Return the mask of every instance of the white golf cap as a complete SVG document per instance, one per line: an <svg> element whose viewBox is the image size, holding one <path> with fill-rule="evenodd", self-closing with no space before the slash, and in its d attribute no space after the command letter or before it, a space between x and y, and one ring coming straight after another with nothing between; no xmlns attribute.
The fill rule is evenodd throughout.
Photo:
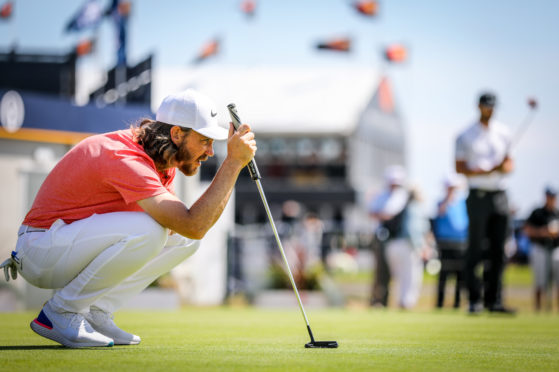
<svg viewBox="0 0 559 372"><path fill-rule="evenodd" d="M405 183L406 174L405 170L402 166L398 165L392 165L385 168L384 176L385 180L388 185L397 185L401 186Z"/></svg>
<svg viewBox="0 0 559 372"><path fill-rule="evenodd" d="M187 89L185 91L169 95L165 97L156 113L156 120L167 124L190 128L204 136L217 140L224 140L228 138L228 129L218 125L216 105L206 96L192 89Z"/></svg>

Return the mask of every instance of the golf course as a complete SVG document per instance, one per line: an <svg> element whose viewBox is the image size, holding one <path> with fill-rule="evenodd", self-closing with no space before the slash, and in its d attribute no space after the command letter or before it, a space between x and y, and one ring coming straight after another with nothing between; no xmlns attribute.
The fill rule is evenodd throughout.
<svg viewBox="0 0 559 372"><path fill-rule="evenodd" d="M377 309L313 309L307 312L316 340L337 340L339 349L305 349L304 344L309 341L306 328L298 309L267 310L241 306L228 307L187 307L177 311L123 311L115 314L115 320L121 327L143 337L140 345L103 348L68 349L36 335L30 329L28 324L37 314L33 312L7 313L0 315L0 353L3 371L85 371L89 370L180 371L249 371L254 370L277 371L479 371L553 371L559 366L559 317L553 314L521 313L512 317L484 313L471 317L462 310L421 310L409 312Z"/></svg>

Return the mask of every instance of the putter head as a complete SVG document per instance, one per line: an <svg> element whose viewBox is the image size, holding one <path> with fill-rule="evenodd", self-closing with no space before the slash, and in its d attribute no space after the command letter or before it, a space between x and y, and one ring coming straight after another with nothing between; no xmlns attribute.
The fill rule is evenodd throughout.
<svg viewBox="0 0 559 372"><path fill-rule="evenodd" d="M312 341L306 344L305 343L305 348L338 348L338 345L337 341Z"/></svg>

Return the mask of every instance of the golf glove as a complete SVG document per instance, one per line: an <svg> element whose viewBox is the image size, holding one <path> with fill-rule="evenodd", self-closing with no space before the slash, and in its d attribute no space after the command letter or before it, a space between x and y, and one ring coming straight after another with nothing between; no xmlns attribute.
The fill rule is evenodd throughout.
<svg viewBox="0 0 559 372"><path fill-rule="evenodd" d="M16 264L12 257L11 257L6 260L0 265L0 268L3 268L5 277L7 282L9 282L10 278L10 273L12 278L14 281L17 277L17 271Z"/></svg>

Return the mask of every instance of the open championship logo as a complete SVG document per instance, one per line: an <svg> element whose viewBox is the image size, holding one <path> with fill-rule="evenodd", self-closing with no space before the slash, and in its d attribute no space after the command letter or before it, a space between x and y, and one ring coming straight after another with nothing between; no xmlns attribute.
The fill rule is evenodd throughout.
<svg viewBox="0 0 559 372"><path fill-rule="evenodd" d="M0 105L0 122L4 129L8 132L13 133L20 129L23 123L24 119L24 104L22 99L20 95L15 91L9 91L4 94L1 100Z"/></svg>

